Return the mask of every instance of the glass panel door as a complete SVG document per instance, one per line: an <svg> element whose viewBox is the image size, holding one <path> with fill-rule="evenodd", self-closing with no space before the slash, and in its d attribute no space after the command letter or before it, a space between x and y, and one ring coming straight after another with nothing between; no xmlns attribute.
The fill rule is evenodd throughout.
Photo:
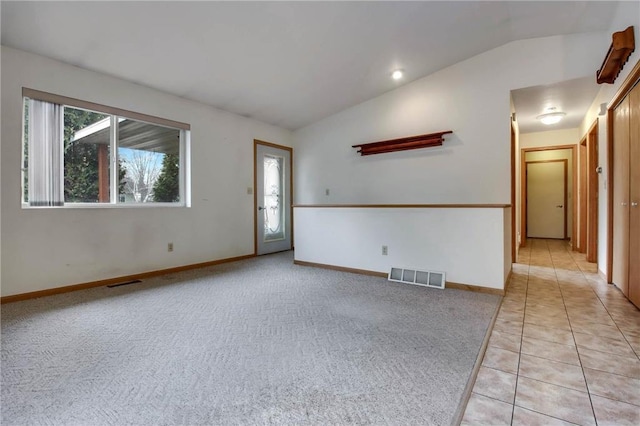
<svg viewBox="0 0 640 426"><path fill-rule="evenodd" d="M272 145L262 144L256 141L255 159L256 169L256 198L257 206L256 221L257 225L256 230L257 254L264 254L291 249L291 192L290 187L291 167L291 151L285 147L279 148Z"/></svg>

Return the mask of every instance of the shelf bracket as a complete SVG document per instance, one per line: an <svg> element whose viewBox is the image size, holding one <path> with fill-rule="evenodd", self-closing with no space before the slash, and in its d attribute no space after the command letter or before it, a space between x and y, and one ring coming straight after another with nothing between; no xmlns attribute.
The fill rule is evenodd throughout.
<svg viewBox="0 0 640 426"><path fill-rule="evenodd" d="M612 38L612 43L599 70L596 73L596 80L598 84L606 83L613 84L631 54L635 50L634 27L630 26L623 31L613 33Z"/></svg>

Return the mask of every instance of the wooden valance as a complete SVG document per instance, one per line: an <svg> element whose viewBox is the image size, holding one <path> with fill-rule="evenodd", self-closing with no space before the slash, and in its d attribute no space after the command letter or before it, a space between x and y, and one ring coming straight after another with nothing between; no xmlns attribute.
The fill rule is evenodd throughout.
<svg viewBox="0 0 640 426"><path fill-rule="evenodd" d="M354 148L358 148L358 152L363 156L368 155L384 153L407 150L424 148L428 147L441 146L443 141L443 135L453 133L452 131L442 131L444 132L433 133L377 142L351 146Z"/></svg>
<svg viewBox="0 0 640 426"><path fill-rule="evenodd" d="M598 84L606 83L613 84L631 54L635 50L634 27L630 26L623 31L613 33L612 38L612 43L599 70L596 73L596 80Z"/></svg>

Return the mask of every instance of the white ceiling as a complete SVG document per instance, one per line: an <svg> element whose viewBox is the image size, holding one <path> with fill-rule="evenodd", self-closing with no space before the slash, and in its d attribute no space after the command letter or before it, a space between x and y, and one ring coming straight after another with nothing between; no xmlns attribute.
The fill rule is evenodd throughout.
<svg viewBox="0 0 640 426"><path fill-rule="evenodd" d="M608 30L618 2L535 2L234 2L3 2L1 6L1 44L46 56L85 68L98 71L290 129L299 128L465 59L514 40L562 34ZM400 82L390 80L390 73L397 68L405 69L406 77Z"/></svg>
<svg viewBox="0 0 640 426"><path fill-rule="evenodd" d="M599 87L595 81L595 71L593 76L570 80L547 86L535 86L511 91L520 133L528 133L579 127L587 111L598 93ZM546 125L540 122L536 117L547 112L547 108L555 108L555 112L563 112L567 114L558 124Z"/></svg>

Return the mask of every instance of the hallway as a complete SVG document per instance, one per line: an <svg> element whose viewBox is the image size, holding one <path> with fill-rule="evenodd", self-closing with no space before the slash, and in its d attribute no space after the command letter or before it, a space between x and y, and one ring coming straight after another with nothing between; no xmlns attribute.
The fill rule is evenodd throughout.
<svg viewBox="0 0 640 426"><path fill-rule="evenodd" d="M463 419L462 424L519 425L525 424L640 425L640 311L629 302L616 287L609 285L597 274L596 265L586 262L584 254L572 252L565 240L530 240L527 247L519 251L519 263L513 265L513 272Z"/></svg>

